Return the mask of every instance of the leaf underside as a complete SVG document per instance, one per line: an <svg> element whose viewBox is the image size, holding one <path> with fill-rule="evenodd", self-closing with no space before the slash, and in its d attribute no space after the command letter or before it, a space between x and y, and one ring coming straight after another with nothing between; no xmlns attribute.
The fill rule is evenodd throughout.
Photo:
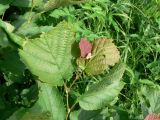
<svg viewBox="0 0 160 120"><path fill-rule="evenodd" d="M54 29L48 32L41 35L40 38L32 39L24 42L23 49L19 49L19 54L21 58L21 59L28 68L34 75L38 76L41 81L52 84L53 85L62 85L64 79L69 79L72 75L73 71L71 49L71 47L75 40L74 35L75 34L72 27L69 23L65 22L61 22L61 23L57 25Z"/></svg>
<svg viewBox="0 0 160 120"><path fill-rule="evenodd" d="M85 72L90 75L96 75L101 73L105 70L109 68L109 66L113 66L118 62L120 57L119 52L115 45L113 45L115 44L111 42L113 41L109 39L105 39L105 38L103 39L99 39L94 41L93 44L92 57L87 63L85 68Z"/></svg>
<svg viewBox="0 0 160 120"><path fill-rule="evenodd" d="M89 90L84 93L79 99L79 103L82 108L86 110L95 110L100 109L106 106L107 105L111 105L114 100L118 97L118 95L123 87L124 86L124 82L120 81L122 77L125 70L125 65L121 63L114 67L110 73L101 81L98 83L92 85L89 89Z"/></svg>

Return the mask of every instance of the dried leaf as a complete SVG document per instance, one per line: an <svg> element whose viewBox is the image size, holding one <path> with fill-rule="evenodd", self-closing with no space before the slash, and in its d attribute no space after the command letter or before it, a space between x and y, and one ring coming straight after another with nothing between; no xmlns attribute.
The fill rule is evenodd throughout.
<svg viewBox="0 0 160 120"><path fill-rule="evenodd" d="M113 66L118 62L120 57L119 52L117 48L114 44L111 39L107 39L103 38L105 39L99 39L94 41L93 43L92 58L86 63L85 72L88 74L92 75L96 75L102 73L104 70L109 68L109 66Z"/></svg>

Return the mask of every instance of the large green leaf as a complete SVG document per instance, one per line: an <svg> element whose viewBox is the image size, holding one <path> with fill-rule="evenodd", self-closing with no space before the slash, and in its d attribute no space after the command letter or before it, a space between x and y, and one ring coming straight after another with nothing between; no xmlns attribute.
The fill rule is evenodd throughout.
<svg viewBox="0 0 160 120"><path fill-rule="evenodd" d="M114 65L118 62L120 57L119 52L115 45L114 44L113 42L112 44L112 40L108 39L97 39L99 40L95 40L93 43L92 58L86 63L85 72L88 74L92 75L96 75L102 73L104 70L109 68L109 66L113 66Z"/></svg>
<svg viewBox="0 0 160 120"><path fill-rule="evenodd" d="M73 44L75 40L75 33L73 28L72 25L66 22L62 22L50 31L41 35L40 38L30 39L31 40L26 40L15 34L9 32L4 22L0 20L0 26L2 29L7 35L10 41L11 41L17 44L23 48L19 50L19 54L21 58L21 59L28 68L34 75L38 76L41 81L45 82L50 83L53 85L62 85L64 79L70 79L74 70L73 71L72 56L71 49Z"/></svg>
<svg viewBox="0 0 160 120"><path fill-rule="evenodd" d="M146 86L142 86L141 88L141 92L146 98L149 102L150 105L149 112L154 113L160 113L160 88L157 84L157 86L155 85L154 87L152 86L153 87L149 86L151 87L144 85ZM147 102L146 105L147 107Z"/></svg>
<svg viewBox="0 0 160 120"><path fill-rule="evenodd" d="M96 110L85 110L81 109L77 111L74 111L70 113L70 120L107 120L111 119L116 120L131 120L129 119L129 115L128 112L126 110L120 109L120 107L115 108L113 109L109 109L106 107L107 108Z"/></svg>
<svg viewBox="0 0 160 120"><path fill-rule="evenodd" d="M54 87L46 83L43 83L39 82L40 91L39 94L39 98L38 100L32 108L23 108L14 113L8 120L64 120L65 118L65 110L64 106L63 99L60 94L57 88Z"/></svg>
<svg viewBox="0 0 160 120"><path fill-rule="evenodd" d="M106 108L104 109L94 110L88 111L81 109L81 111L80 111L78 116L78 120L106 120L107 118L108 113L108 109Z"/></svg>
<svg viewBox="0 0 160 120"><path fill-rule="evenodd" d="M39 83L40 89L39 99L37 103L38 106L40 106L43 112L48 111L50 114L52 119L50 120L64 120L65 118L65 110L62 96L61 95L56 87L53 87L48 84L43 83Z"/></svg>
<svg viewBox="0 0 160 120"><path fill-rule="evenodd" d="M68 79L72 76L73 70L72 62L71 47L75 39L74 36L74 32L70 24L65 22L63 22L56 26L53 30L52 30L47 33L42 34L40 38L33 39L28 41L23 45L23 49L19 49L19 53L22 60L31 72L39 77L40 80L55 85L62 85L64 79Z"/></svg>
<svg viewBox="0 0 160 120"><path fill-rule="evenodd" d="M79 99L79 103L82 108L86 110L96 110L105 107L106 105L113 104L113 102L117 97L124 85L124 82L120 81L122 77L125 70L125 65L121 63L114 67L110 73L101 81L98 83L92 85L89 89L89 90L84 93Z"/></svg>

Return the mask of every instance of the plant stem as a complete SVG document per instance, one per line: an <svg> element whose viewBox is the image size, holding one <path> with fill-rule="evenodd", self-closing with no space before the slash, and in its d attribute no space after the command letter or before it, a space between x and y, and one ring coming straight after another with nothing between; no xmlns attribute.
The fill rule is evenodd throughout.
<svg viewBox="0 0 160 120"><path fill-rule="evenodd" d="M76 101L71 107L70 109L69 104L69 94L71 89L76 82L79 78L81 74L76 74L76 77L73 81L69 87L67 87L67 80L64 84L64 86L66 94L66 98L67 110L67 114L65 120L69 120L68 119L70 113L77 103Z"/></svg>
<svg viewBox="0 0 160 120"><path fill-rule="evenodd" d="M70 91L65 82L64 85L64 86L66 94L66 98L67 108L67 112L66 119L64 120L68 120L69 115L70 111L69 102L69 91Z"/></svg>
<svg viewBox="0 0 160 120"><path fill-rule="evenodd" d="M30 23L32 19L32 11L34 7L34 0L32 0L32 5L30 11L29 20L28 18L28 23Z"/></svg>
<svg viewBox="0 0 160 120"><path fill-rule="evenodd" d="M71 84L69 88L69 91L72 87L76 82L79 78L80 75L76 75L76 77L72 83Z"/></svg>
<svg viewBox="0 0 160 120"><path fill-rule="evenodd" d="M71 106L70 110L71 112L77 103L77 101Z"/></svg>

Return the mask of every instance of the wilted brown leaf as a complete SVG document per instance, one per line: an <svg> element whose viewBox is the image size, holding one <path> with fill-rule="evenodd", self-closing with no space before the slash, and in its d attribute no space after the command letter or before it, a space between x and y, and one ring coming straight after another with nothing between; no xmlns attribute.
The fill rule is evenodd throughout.
<svg viewBox="0 0 160 120"><path fill-rule="evenodd" d="M119 52L117 48L114 43L113 44L111 39L102 38L104 39L98 39L93 42L92 54L92 58L86 63L85 72L90 75L96 75L102 73L106 68L107 70L109 66L113 66L118 62L120 57Z"/></svg>

